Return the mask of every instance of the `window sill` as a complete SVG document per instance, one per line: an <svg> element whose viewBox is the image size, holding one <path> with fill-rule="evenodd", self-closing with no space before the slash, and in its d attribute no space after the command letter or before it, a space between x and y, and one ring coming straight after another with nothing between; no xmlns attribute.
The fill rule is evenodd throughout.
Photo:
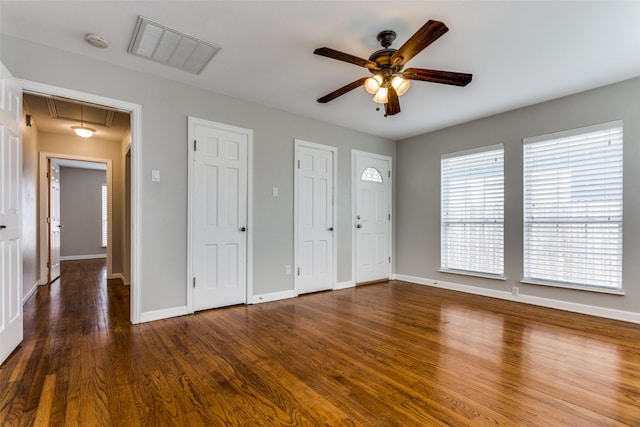
<svg viewBox="0 0 640 427"><path fill-rule="evenodd" d="M561 283L540 281L523 279L519 283L537 285L558 288L577 290L592 292L601 293L624 296L625 294L624 289L611 289L577 285L575 284Z"/></svg>
<svg viewBox="0 0 640 427"><path fill-rule="evenodd" d="M495 275L484 273L470 271L460 270L450 270L440 269L437 271L444 273L461 275L468 276L484 278L497 280L506 281L506 277L502 275Z"/></svg>

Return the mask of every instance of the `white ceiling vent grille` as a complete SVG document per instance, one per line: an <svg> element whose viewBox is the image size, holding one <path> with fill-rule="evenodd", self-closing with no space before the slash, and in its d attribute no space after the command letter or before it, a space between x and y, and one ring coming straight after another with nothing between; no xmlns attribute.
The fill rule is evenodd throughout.
<svg viewBox="0 0 640 427"><path fill-rule="evenodd" d="M199 74L213 57L221 48L220 46L198 39L153 21L143 16L139 16L129 45L128 52L134 55L177 68L195 74Z"/></svg>

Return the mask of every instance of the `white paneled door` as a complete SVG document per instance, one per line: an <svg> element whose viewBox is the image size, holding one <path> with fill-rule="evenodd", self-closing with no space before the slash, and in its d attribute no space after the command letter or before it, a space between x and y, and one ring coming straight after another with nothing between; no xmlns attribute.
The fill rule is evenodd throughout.
<svg viewBox="0 0 640 427"><path fill-rule="evenodd" d="M191 123L193 158L191 200L192 253L193 307L195 311L238 304L247 303L247 238L248 148L249 134L245 131L200 120L190 119Z"/></svg>
<svg viewBox="0 0 640 427"><path fill-rule="evenodd" d="M390 170L390 158L359 152L354 152L354 163L353 178L355 185L355 245L356 283L363 283L388 279L391 271L390 237L391 223Z"/></svg>
<svg viewBox="0 0 640 427"><path fill-rule="evenodd" d="M296 142L296 213L297 217L296 242L296 290L298 294L333 289L334 283L334 209L333 203L334 193L333 171L334 167L334 153L331 148L317 145L306 146Z"/></svg>
<svg viewBox="0 0 640 427"><path fill-rule="evenodd" d="M23 336L21 229L22 216L20 203L21 185L22 146L20 122L21 118L22 90L20 86L12 77L4 65L0 62L0 364L6 359L22 340Z"/></svg>
<svg viewBox="0 0 640 427"><path fill-rule="evenodd" d="M60 222L60 167L53 159L48 159L48 174L49 190L48 205L49 209L47 218L49 238L49 247L47 265L47 275L48 283L51 283L60 277L60 259L61 237L61 230L62 226Z"/></svg>

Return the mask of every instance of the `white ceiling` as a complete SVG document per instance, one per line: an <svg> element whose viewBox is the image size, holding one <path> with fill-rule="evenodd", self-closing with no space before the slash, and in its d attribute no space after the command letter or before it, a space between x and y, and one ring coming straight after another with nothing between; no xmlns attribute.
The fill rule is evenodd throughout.
<svg viewBox="0 0 640 427"><path fill-rule="evenodd" d="M0 0L0 31L5 34L58 48L249 101L346 127L396 140L634 77L640 76L640 1L340 1L96 1L12 1ZM472 73L473 81L465 88L416 81L400 100L402 113L385 119L364 89L359 88L327 104L318 104L316 99L369 73L363 68L312 54L315 48L326 46L364 58L380 47L375 37L380 30L391 29L398 33L393 47L398 48L429 19L444 21L450 31L410 61L406 66ZM138 14L221 46L221 50L200 75L194 75L127 54L127 48ZM86 33L98 33L110 42L109 48L100 50L83 41Z"/></svg>

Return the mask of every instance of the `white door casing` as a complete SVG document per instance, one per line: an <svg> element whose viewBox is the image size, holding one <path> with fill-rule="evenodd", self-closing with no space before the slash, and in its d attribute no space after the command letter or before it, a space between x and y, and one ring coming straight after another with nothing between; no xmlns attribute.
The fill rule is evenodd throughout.
<svg viewBox="0 0 640 427"><path fill-rule="evenodd" d="M354 188L354 249L355 283L363 283L388 279L391 275L391 162L389 157L368 153L353 151L352 165Z"/></svg>
<svg viewBox="0 0 640 427"><path fill-rule="evenodd" d="M336 148L295 140L295 147L295 230L295 291L299 294L332 289L336 284L335 264L335 247L334 242L335 230L334 181Z"/></svg>
<svg viewBox="0 0 640 427"><path fill-rule="evenodd" d="M197 119L189 118L190 140L190 185L189 192L190 250L191 284L192 289L191 302L192 311L248 303L247 276L248 232L248 188L249 146L251 131Z"/></svg>
<svg viewBox="0 0 640 427"><path fill-rule="evenodd" d="M49 193L48 204L49 210L47 218L49 240L48 241L47 282L51 283L60 277L60 272L61 226L60 219L60 196L61 192L60 181L60 167L53 159L48 159L48 171L47 176L49 184Z"/></svg>
<svg viewBox="0 0 640 427"><path fill-rule="evenodd" d="M142 228L138 225L142 223L141 193L142 189L142 162L141 158L142 148L142 106L135 103L88 93L28 80L18 79L24 91L44 95L52 95L105 106L130 113L131 135L130 145L131 149L131 225L131 264L130 321L134 324L158 319L154 312L142 312L142 271L141 266ZM46 248L46 242L42 244L42 236L46 237L46 233L40 232L40 264L39 275L41 284L46 284L46 254L42 254L43 248ZM40 189L46 188L46 180L43 181L44 174L39 171ZM43 192L39 190L39 199L42 206L46 201L46 197L42 197ZM42 165L42 157L47 158L48 154L40 153L40 165ZM110 176L108 164L107 171L107 180ZM52 157L64 157L56 154L51 154ZM40 230L45 230L46 226L40 225ZM112 192L108 190L110 199ZM108 255L108 271L110 271ZM109 234L112 228L108 226ZM40 219L45 216L39 215ZM111 220L112 215L108 215Z"/></svg>
<svg viewBox="0 0 640 427"><path fill-rule="evenodd" d="M22 88L1 62L0 65L0 365L23 340L23 304L21 236L22 228L21 195L22 151L22 138L20 125L22 105Z"/></svg>

